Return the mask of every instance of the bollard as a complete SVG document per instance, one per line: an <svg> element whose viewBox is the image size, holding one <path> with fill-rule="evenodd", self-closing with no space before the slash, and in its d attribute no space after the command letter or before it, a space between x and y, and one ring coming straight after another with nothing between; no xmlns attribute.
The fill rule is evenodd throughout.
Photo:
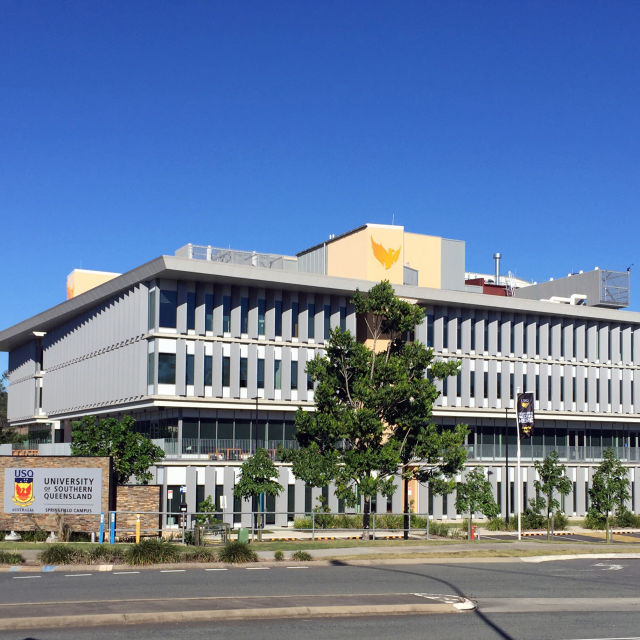
<svg viewBox="0 0 640 640"><path fill-rule="evenodd" d="M136 544L140 542L140 513L136 514L136 530L135 532Z"/></svg>
<svg viewBox="0 0 640 640"><path fill-rule="evenodd" d="M115 512L111 512L110 515L110 527L109 544L114 544L115 542L115 516L116 516Z"/></svg>
<svg viewBox="0 0 640 640"><path fill-rule="evenodd" d="M105 515L103 511L100 515L100 521L99 538L99 542L101 545L104 541L104 533Z"/></svg>

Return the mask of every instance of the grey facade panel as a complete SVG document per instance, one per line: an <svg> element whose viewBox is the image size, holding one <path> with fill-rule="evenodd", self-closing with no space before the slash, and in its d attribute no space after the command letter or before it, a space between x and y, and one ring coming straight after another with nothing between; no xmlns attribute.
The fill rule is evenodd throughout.
<svg viewBox="0 0 640 640"><path fill-rule="evenodd" d="M448 290L459 291L464 290L465 274L465 241L442 239L441 250L441 287Z"/></svg>

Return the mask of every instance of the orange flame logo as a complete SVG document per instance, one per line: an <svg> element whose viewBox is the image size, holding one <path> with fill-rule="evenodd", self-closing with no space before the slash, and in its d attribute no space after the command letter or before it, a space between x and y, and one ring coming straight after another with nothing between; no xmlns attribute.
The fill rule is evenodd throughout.
<svg viewBox="0 0 640 640"><path fill-rule="evenodd" d="M373 253L375 257L385 268L387 270L398 260L401 247L395 250L391 249L385 249L382 244L376 243L371 235L371 241Z"/></svg>

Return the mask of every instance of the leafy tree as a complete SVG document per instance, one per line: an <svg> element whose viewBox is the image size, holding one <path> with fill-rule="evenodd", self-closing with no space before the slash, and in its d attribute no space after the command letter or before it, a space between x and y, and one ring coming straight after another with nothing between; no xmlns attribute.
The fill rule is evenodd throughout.
<svg viewBox="0 0 640 640"><path fill-rule="evenodd" d="M386 281L373 287L366 295L356 291L353 301L357 312L368 329L367 344L360 342L348 331L332 330L323 356L318 356L307 364L307 372L317 384L315 392L316 411L312 413L299 410L296 416L297 437L301 450L283 452L283 458L293 463L294 474L312 486L326 486L331 479L335 484L337 497L354 507L362 497L364 504L363 537L368 537L371 498L379 493L388 497L395 491L394 478L400 471L407 487L411 478L431 482L434 491L447 489L466 458L462 444L467 430L463 425L452 429L435 426L430 419L433 404L439 394L431 379L457 374L458 363L433 362L433 352L420 343L405 339L423 319L424 310L395 296L392 286ZM405 510L410 509L405 489Z"/></svg>
<svg viewBox="0 0 640 640"><path fill-rule="evenodd" d="M221 521L217 517L217 512L215 502L212 496L210 495L198 504L198 514L196 514L195 519L198 524L202 526L207 526L219 523Z"/></svg>
<svg viewBox="0 0 640 640"><path fill-rule="evenodd" d="M474 513L479 512L489 518L497 516L500 510L493 496L491 484L486 477L483 468L477 467L467 473L463 481L457 484L456 505L456 509L459 513L468 512L468 540L471 540L472 520Z"/></svg>
<svg viewBox="0 0 640 640"><path fill-rule="evenodd" d="M147 437L134 431L135 419L130 416L124 416L121 421L114 418L105 418L97 420L95 416L86 416L73 423L71 450L73 456L112 456L114 466L115 480L118 485L124 484L134 475L138 484L147 484L152 478L149 467L164 458L164 452Z"/></svg>
<svg viewBox="0 0 640 640"><path fill-rule="evenodd" d="M8 373L6 370L0 378L0 444L10 443L12 444L20 442L22 438L16 430L10 427L7 416L8 396L7 385Z"/></svg>
<svg viewBox="0 0 640 640"><path fill-rule="evenodd" d="M617 510L624 511L625 503L630 497L628 471L616 456L612 448L608 448L603 453L603 460L593 475L591 487L589 493L591 504L590 512L604 517L607 544L610 540L610 516Z"/></svg>
<svg viewBox="0 0 640 640"><path fill-rule="evenodd" d="M277 497L284 489L278 481L278 469L272 461L266 449L259 448L254 455L247 459L241 466L241 477L234 489L234 495L243 499L254 497L258 498L264 494ZM258 510L257 523L260 539L262 523L262 505L258 499Z"/></svg>
<svg viewBox="0 0 640 640"><path fill-rule="evenodd" d="M533 483L537 492L545 496L545 501L547 524L547 540L550 536L551 518L554 512L560 508L560 503L554 497L555 492L565 496L570 492L572 487L570 479L566 475L566 469L564 465L560 463L558 454L555 450L550 452L542 462L537 461L533 464L540 478ZM543 506L537 504L533 506Z"/></svg>

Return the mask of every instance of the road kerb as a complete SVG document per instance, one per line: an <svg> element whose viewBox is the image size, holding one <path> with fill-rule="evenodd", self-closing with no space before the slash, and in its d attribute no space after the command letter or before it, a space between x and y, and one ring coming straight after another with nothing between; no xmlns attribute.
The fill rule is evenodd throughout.
<svg viewBox="0 0 640 640"><path fill-rule="evenodd" d="M189 623L228 620L311 617L339 617L365 615L438 614L450 614L474 609L475 605L470 601L462 599L455 603L396 604L392 605L325 606L285 607L191 611L124 613L58 616L14 618L0 620L0 630L11 630L74 627L89 627L115 625L125 625L187 622Z"/></svg>

